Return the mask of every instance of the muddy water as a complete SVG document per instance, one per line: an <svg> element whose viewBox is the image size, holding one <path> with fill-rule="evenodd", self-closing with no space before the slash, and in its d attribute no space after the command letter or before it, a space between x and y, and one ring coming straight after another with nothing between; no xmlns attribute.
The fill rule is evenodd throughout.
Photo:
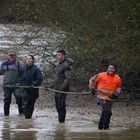
<svg viewBox="0 0 140 140"><path fill-rule="evenodd" d="M131 127L131 128L127 126L111 126L111 130L99 131L97 128L97 123L96 121L94 122L86 119L80 118L81 117L70 113L68 113L66 123L64 124L59 124L57 121L57 114L55 110L56 109L49 109L39 110L35 109L35 111L33 115L33 118L28 120L23 117L17 115L17 109L15 105L11 105L10 116L8 117L4 117L3 114L2 103L0 103L1 107L0 112L0 140L139 140L140 138L140 127Z"/></svg>

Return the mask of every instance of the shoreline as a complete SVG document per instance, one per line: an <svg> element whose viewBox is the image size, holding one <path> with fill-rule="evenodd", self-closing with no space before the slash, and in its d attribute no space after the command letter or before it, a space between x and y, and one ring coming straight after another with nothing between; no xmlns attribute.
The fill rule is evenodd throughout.
<svg viewBox="0 0 140 140"><path fill-rule="evenodd" d="M101 106L96 104L96 97L87 96L83 97L80 96L79 98L75 96L68 96L66 102L67 117L66 118L67 120L68 115L72 115L71 114L77 118L78 117L91 121L98 123L100 117L101 111ZM121 102L117 101L119 102L114 102L112 108L112 115L110 125L129 126L140 126L140 109L139 105L135 104L136 105L129 104L128 106L126 102ZM35 106L39 109L47 109L47 107L50 111L51 109L57 113L55 107L54 97L53 94L47 94L45 98L42 96L46 93L42 93L37 101Z"/></svg>

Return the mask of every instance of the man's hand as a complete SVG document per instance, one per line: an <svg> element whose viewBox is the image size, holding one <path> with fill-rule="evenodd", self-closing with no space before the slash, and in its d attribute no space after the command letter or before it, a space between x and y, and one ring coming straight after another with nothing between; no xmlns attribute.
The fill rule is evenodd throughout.
<svg viewBox="0 0 140 140"><path fill-rule="evenodd" d="M93 88L89 88L89 92L93 95L95 95L96 90Z"/></svg>
<svg viewBox="0 0 140 140"><path fill-rule="evenodd" d="M110 99L118 99L119 92L118 94L118 92L114 92L110 97Z"/></svg>
<svg viewBox="0 0 140 140"><path fill-rule="evenodd" d="M33 83L32 85L29 86L30 89L33 89L34 87Z"/></svg>
<svg viewBox="0 0 140 140"><path fill-rule="evenodd" d="M95 75L89 80L89 83L94 83L98 75L99 74Z"/></svg>
<svg viewBox="0 0 140 140"><path fill-rule="evenodd" d="M14 86L15 88L19 88L20 87L20 83L16 83Z"/></svg>

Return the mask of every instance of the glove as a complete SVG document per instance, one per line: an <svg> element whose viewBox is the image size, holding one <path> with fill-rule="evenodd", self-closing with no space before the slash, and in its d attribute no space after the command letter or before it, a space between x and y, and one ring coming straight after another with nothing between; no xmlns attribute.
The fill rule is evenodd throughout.
<svg viewBox="0 0 140 140"><path fill-rule="evenodd" d="M96 90L93 88L89 88L90 93L93 95L95 95Z"/></svg>
<svg viewBox="0 0 140 140"><path fill-rule="evenodd" d="M20 83L16 83L14 86L15 88L19 88L20 87Z"/></svg>
<svg viewBox="0 0 140 140"><path fill-rule="evenodd" d="M110 99L118 99L118 95L119 93L118 92L114 92L110 97Z"/></svg>
<svg viewBox="0 0 140 140"><path fill-rule="evenodd" d="M34 85L30 85L29 88L32 89L34 88Z"/></svg>

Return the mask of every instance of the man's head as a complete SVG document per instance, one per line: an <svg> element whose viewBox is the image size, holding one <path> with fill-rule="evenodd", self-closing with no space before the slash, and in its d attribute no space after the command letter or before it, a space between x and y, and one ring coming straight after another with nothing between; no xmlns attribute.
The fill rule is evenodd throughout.
<svg viewBox="0 0 140 140"><path fill-rule="evenodd" d="M115 73L116 71L116 66L113 64L109 64L108 67L107 71L109 75L110 74L111 75Z"/></svg>
<svg viewBox="0 0 140 140"><path fill-rule="evenodd" d="M15 61L16 59L16 53L13 51L9 51L8 54L8 59L11 61Z"/></svg>
<svg viewBox="0 0 140 140"><path fill-rule="evenodd" d="M64 50L58 50L56 53L57 60L60 62L63 60L64 60L66 53Z"/></svg>

